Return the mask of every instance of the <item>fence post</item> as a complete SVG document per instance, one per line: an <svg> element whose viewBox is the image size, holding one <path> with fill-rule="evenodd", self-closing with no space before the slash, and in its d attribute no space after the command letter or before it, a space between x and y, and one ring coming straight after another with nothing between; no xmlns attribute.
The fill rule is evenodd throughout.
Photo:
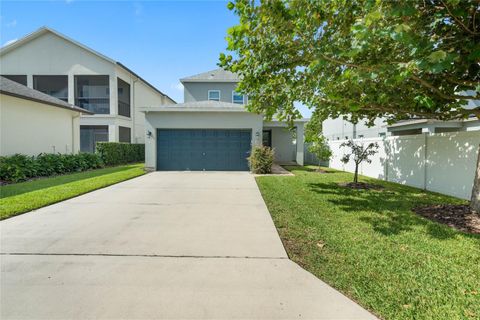
<svg viewBox="0 0 480 320"><path fill-rule="evenodd" d="M423 133L424 137L424 153L423 162L424 170L423 175L424 173L423 186L423 190L427 190L427 166L428 164L427 159L428 137L429 133L427 132L425 132Z"/></svg>
<svg viewBox="0 0 480 320"><path fill-rule="evenodd" d="M390 146L387 146L388 141L386 138L386 136L384 136L383 139L383 144L385 152L385 166L384 171L385 181L388 181L388 170L390 154Z"/></svg>

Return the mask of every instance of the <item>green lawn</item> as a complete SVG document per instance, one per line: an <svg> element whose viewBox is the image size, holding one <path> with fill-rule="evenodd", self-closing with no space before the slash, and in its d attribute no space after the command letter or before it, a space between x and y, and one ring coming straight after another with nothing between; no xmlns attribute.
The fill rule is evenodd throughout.
<svg viewBox="0 0 480 320"><path fill-rule="evenodd" d="M134 164L100 169L78 173L46 178L25 182L8 185L0 187L0 220L51 204L67 199L104 187L126 180L139 176L144 174L143 164Z"/></svg>
<svg viewBox="0 0 480 320"><path fill-rule="evenodd" d="M362 177L361 181L373 182L387 187L382 191L352 190L337 186L337 182L349 182L353 178L350 173L334 171L324 174L313 172L311 168L292 167L295 177L282 176L258 177L257 181L290 258L383 319L480 319L480 236L465 234L415 215L409 210L415 205L433 203L463 203L465 201L400 185Z"/></svg>

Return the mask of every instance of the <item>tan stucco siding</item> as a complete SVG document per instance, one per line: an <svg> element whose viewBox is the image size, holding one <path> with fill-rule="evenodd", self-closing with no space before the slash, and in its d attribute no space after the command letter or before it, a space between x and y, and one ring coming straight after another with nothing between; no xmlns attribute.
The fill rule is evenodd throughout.
<svg viewBox="0 0 480 320"><path fill-rule="evenodd" d="M252 129L252 145L261 145L262 139L262 127L263 123L262 116L251 113L221 112L148 112L145 118L145 130L152 132L152 137L145 140L146 156L146 167L155 168L157 151L156 148L156 129L162 128L163 129Z"/></svg>
<svg viewBox="0 0 480 320"><path fill-rule="evenodd" d="M0 94L0 155L11 155L17 153L29 155L37 155L40 153L67 153L78 152L79 148L79 112L64 109L27 100Z"/></svg>

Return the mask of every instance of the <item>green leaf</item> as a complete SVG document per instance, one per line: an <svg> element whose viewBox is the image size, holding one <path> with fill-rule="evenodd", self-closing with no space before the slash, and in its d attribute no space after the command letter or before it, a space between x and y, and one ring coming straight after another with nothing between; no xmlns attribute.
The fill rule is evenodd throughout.
<svg viewBox="0 0 480 320"><path fill-rule="evenodd" d="M435 63L443 61L446 58L447 54L446 52L442 50L437 50L439 51L432 52L427 58L430 62Z"/></svg>
<svg viewBox="0 0 480 320"><path fill-rule="evenodd" d="M235 4L231 2L228 2L227 6L228 10L233 10L235 8Z"/></svg>

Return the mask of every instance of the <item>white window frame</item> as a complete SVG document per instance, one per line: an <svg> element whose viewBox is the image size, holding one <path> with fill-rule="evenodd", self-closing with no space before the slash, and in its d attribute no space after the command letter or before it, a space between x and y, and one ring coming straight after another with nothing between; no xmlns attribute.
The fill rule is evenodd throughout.
<svg viewBox="0 0 480 320"><path fill-rule="evenodd" d="M240 95L239 93L234 90L232 92L232 103L236 103L234 100L235 93L236 94ZM245 95L242 94L242 104L245 104Z"/></svg>
<svg viewBox="0 0 480 320"><path fill-rule="evenodd" d="M219 90L208 90L208 94L207 97L208 101L221 101L221 91ZM214 99L210 99L210 93L212 92L218 92L218 100Z"/></svg>

